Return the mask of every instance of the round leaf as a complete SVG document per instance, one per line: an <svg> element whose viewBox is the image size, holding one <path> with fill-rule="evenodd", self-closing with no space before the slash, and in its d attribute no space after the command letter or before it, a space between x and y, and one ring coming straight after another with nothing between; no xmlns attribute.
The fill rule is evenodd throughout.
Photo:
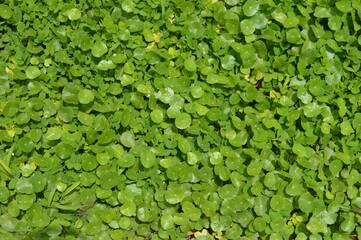
<svg viewBox="0 0 361 240"><path fill-rule="evenodd" d="M92 91L87 89L84 89L80 90L78 94L78 98L79 102L83 104L87 104L93 101L94 99L94 95Z"/></svg>
<svg viewBox="0 0 361 240"><path fill-rule="evenodd" d="M254 15L258 12L259 8L259 4L257 0L247 0L243 5L243 13L248 17L250 17Z"/></svg>
<svg viewBox="0 0 361 240"><path fill-rule="evenodd" d="M71 21L80 19L81 15L81 13L79 9L75 8L73 8L69 9L69 10L65 12L65 14Z"/></svg>
<svg viewBox="0 0 361 240"><path fill-rule="evenodd" d="M152 111L150 115L151 119L154 123L160 123L162 122L164 118L164 114L162 110L158 109L156 109Z"/></svg>
<svg viewBox="0 0 361 240"><path fill-rule="evenodd" d="M178 115L175 120L175 126L179 129L184 129L188 128L191 124L192 120L191 116L187 113L182 113Z"/></svg>
<svg viewBox="0 0 361 240"><path fill-rule="evenodd" d="M203 25L199 22L195 22L189 25L186 35L187 37L193 39L191 38L197 39L202 37L205 31L205 29Z"/></svg>
<svg viewBox="0 0 361 240"><path fill-rule="evenodd" d="M4 4L0 4L0 17L4 19L8 19L11 18L12 14L12 11L9 6Z"/></svg>
<svg viewBox="0 0 361 240"><path fill-rule="evenodd" d="M140 160L142 165L146 168L149 168L155 165L156 163L156 156L150 149L146 149L141 152Z"/></svg>
<svg viewBox="0 0 361 240"><path fill-rule="evenodd" d="M107 54L108 49L107 45L103 42L96 42L92 47L92 48L91 52L94 57L100 57L104 55L106 52Z"/></svg>
<svg viewBox="0 0 361 240"><path fill-rule="evenodd" d="M134 146L135 144L135 137L133 133L128 131L127 131L123 133L122 134L120 140L122 144L126 147L130 148Z"/></svg>
<svg viewBox="0 0 361 240"><path fill-rule="evenodd" d="M242 20L240 24L241 24L241 32L245 35L249 35L253 34L255 30L255 26L253 22L254 21L252 21L248 19L243 19L245 20Z"/></svg>
<svg viewBox="0 0 361 240"><path fill-rule="evenodd" d="M34 79L40 76L41 74L41 72L38 67L34 66L31 66L27 68L25 72L27 78L32 79Z"/></svg>

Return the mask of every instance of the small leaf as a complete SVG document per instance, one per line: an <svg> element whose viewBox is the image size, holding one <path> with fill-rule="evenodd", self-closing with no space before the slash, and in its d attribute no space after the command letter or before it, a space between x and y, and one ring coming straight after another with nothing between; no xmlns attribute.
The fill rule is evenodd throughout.
<svg viewBox="0 0 361 240"><path fill-rule="evenodd" d="M229 184L223 186L218 190L219 196L223 199L231 199L236 197L237 195L237 190L233 185Z"/></svg>
<svg viewBox="0 0 361 240"><path fill-rule="evenodd" d="M340 171L342 170L343 164L341 160L336 159L331 162L330 161L329 168L329 169L333 176L337 176Z"/></svg>
<svg viewBox="0 0 361 240"><path fill-rule="evenodd" d="M291 181L286 188L286 193L291 196L295 196L299 195L304 192L304 189L302 185L299 181L295 179Z"/></svg>
<svg viewBox="0 0 361 240"><path fill-rule="evenodd" d="M87 104L93 101L94 99L94 95L92 91L88 89L81 89L78 93L78 98L79 102L83 104Z"/></svg>
<svg viewBox="0 0 361 240"><path fill-rule="evenodd" d="M313 234L322 233L326 234L328 230L327 230L328 228L326 223L322 221L322 219L312 216L306 226L309 231Z"/></svg>
<svg viewBox="0 0 361 240"><path fill-rule="evenodd" d="M186 197L187 193L187 192L184 186L182 185L176 184L172 184L168 186L168 188L165 193L165 200L170 204L176 204L180 202Z"/></svg>
<svg viewBox="0 0 361 240"><path fill-rule="evenodd" d="M134 165L135 163L135 157L132 155L128 153L123 154L125 155L120 156L117 162L118 165L122 168L128 168Z"/></svg>
<svg viewBox="0 0 361 240"><path fill-rule="evenodd" d="M161 220L160 223L161 221L161 226L164 230L168 230L174 228L174 219L172 215L170 214L165 214L167 215L163 215L160 220Z"/></svg>
<svg viewBox="0 0 361 240"><path fill-rule="evenodd" d="M69 9L69 10L65 12L65 14L69 19L70 20L72 21L80 19L81 15L81 13L79 9L75 8L73 8Z"/></svg>
<svg viewBox="0 0 361 240"><path fill-rule="evenodd" d="M107 45L103 42L96 42L92 47L92 48L91 52L94 57L100 57L104 55L106 52L107 54L108 49Z"/></svg>
<svg viewBox="0 0 361 240"><path fill-rule="evenodd" d="M224 76L225 75L220 75L212 73L207 76L206 80L208 84L228 84L229 82L229 81L228 77Z"/></svg>
<svg viewBox="0 0 361 240"><path fill-rule="evenodd" d="M136 6L136 4L131 0L124 0L123 2L122 0L121 6L124 11L128 13L130 13L134 11Z"/></svg>
<svg viewBox="0 0 361 240"><path fill-rule="evenodd" d="M351 1L346 0L343 0L335 2L335 5L337 9L343 12L347 12L351 11L352 7L351 5Z"/></svg>
<svg viewBox="0 0 361 240"><path fill-rule="evenodd" d="M61 127L50 127L44 135L44 139L45 138L50 141L57 140L59 140L61 137L63 133L63 131Z"/></svg>
<svg viewBox="0 0 361 240"><path fill-rule="evenodd" d="M127 132L123 132L120 139L121 143L126 147L130 148L134 146L135 144L135 137L133 133L132 132L126 131Z"/></svg>
<svg viewBox="0 0 361 240"><path fill-rule="evenodd" d="M194 58L188 58L190 59L186 59L184 63L184 66L187 71L193 72L197 70L197 68Z"/></svg>
<svg viewBox="0 0 361 240"><path fill-rule="evenodd" d="M245 35L250 35L254 33L255 31L255 26L253 22L254 21L252 21L248 19L243 19L245 20L242 20L240 24L241 28L241 32Z"/></svg>
<svg viewBox="0 0 361 240"><path fill-rule="evenodd" d="M0 17L4 19L9 19L11 18L13 13L12 12L11 8L7 5L3 4L0 4Z"/></svg>
<svg viewBox="0 0 361 240"><path fill-rule="evenodd" d="M343 135L349 135L353 133L354 131L354 129L353 129L349 120L346 120L344 121L340 124L341 132Z"/></svg>
<svg viewBox="0 0 361 240"><path fill-rule="evenodd" d="M267 225L265 221L262 217L258 217L253 221L253 225L254 229L258 232L260 232L264 231Z"/></svg>
<svg viewBox="0 0 361 240"><path fill-rule="evenodd" d="M150 168L154 166L155 165L157 161L156 159L156 155L149 149L146 149L142 151L140 157L141 164L146 168Z"/></svg>
<svg viewBox="0 0 361 240"><path fill-rule="evenodd" d="M108 71L108 70L116 68L116 66L113 62L112 60L102 60L98 63L97 67L99 67L97 68L103 71Z"/></svg>
<svg viewBox="0 0 361 240"><path fill-rule="evenodd" d="M259 4L257 0L247 0L243 5L243 13L248 17L250 17L254 15L258 12L259 8Z"/></svg>
<svg viewBox="0 0 361 240"><path fill-rule="evenodd" d="M217 165L222 163L223 161L223 157L221 153L217 151L213 152L212 152L207 155L209 155L210 163L213 165Z"/></svg>
<svg viewBox="0 0 361 240"><path fill-rule="evenodd" d="M204 35L205 29L205 27L199 22L192 22L194 23L190 24L186 33L187 38L193 39L192 38L196 39L200 38Z"/></svg>
<svg viewBox="0 0 361 240"><path fill-rule="evenodd" d="M40 76L41 74L41 72L38 67L34 66L30 66L26 69L25 74L26 72L26 77L30 79L34 79Z"/></svg>
<svg viewBox="0 0 361 240"><path fill-rule="evenodd" d="M234 68L235 62L235 57L231 55L227 55L221 58L221 64L222 68L224 68L226 70L232 70Z"/></svg>
<svg viewBox="0 0 361 240"><path fill-rule="evenodd" d="M316 206L314 202L314 197L308 192L302 193L298 201L299 207L304 213L310 213L314 210L315 206Z"/></svg>
<svg viewBox="0 0 361 240"><path fill-rule="evenodd" d="M175 126L179 129L184 129L188 128L191 124L192 120L191 116L187 113L181 113L176 117L175 122Z"/></svg>
<svg viewBox="0 0 361 240"><path fill-rule="evenodd" d="M151 119L154 123L160 123L162 122L164 118L164 114L162 110L158 109L156 109L152 111L150 115Z"/></svg>
<svg viewBox="0 0 361 240"><path fill-rule="evenodd" d="M185 138L180 138L178 141L178 147L181 152L185 154L189 153L191 150L191 143Z"/></svg>

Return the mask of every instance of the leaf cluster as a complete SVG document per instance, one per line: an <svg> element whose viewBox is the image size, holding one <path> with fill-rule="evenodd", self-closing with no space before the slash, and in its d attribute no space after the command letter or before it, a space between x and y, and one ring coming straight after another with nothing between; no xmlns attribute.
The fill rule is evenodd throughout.
<svg viewBox="0 0 361 240"><path fill-rule="evenodd" d="M109 1L94 0L66 1L45 0L41 1L5 1L0 4L0 149L0 236L6 239L184 239L191 233L200 239L346 239L356 234L360 236L361 181L359 175L361 153L359 143L361 137L360 86L361 5L358 0L325 1L321 0L295 1L252 0L198 1L141 1L137 0Z"/></svg>

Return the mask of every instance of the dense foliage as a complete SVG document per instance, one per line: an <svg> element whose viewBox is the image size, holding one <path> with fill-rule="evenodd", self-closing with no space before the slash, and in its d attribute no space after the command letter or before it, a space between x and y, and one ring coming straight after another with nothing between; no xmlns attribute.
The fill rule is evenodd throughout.
<svg viewBox="0 0 361 240"><path fill-rule="evenodd" d="M97 0L66 1L56 0L4 0L0 5L0 239L103 239L183 239L206 234L198 239L348 239L361 234L360 150L361 127L360 58L361 2L357 0L202 0L196 1L174 0L121 0L117 1Z"/></svg>

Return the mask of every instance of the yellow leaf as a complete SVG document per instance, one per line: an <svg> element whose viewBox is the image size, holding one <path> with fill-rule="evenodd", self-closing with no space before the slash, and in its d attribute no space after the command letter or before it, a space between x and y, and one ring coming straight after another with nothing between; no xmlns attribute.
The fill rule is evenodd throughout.
<svg viewBox="0 0 361 240"><path fill-rule="evenodd" d="M16 132L14 131L16 130L11 129L13 130L10 130L7 132L10 137L14 137Z"/></svg>
<svg viewBox="0 0 361 240"><path fill-rule="evenodd" d="M161 38L161 35L158 31L157 33L153 33L153 41L156 43L160 42Z"/></svg>

